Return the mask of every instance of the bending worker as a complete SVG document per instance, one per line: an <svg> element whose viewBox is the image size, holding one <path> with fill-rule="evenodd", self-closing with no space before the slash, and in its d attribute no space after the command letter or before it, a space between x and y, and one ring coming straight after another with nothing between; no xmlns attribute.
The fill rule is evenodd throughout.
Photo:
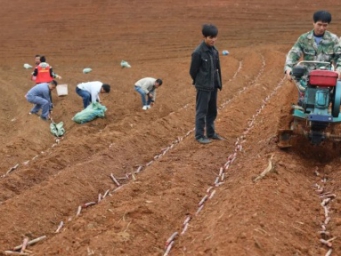
<svg viewBox="0 0 341 256"><path fill-rule="evenodd" d="M105 84L99 81L94 81L90 82L87 82L78 84L76 87L76 93L83 98L83 105L84 109L92 103L101 102L100 99L99 94L102 93L109 93L110 91L110 86L109 84Z"/></svg>

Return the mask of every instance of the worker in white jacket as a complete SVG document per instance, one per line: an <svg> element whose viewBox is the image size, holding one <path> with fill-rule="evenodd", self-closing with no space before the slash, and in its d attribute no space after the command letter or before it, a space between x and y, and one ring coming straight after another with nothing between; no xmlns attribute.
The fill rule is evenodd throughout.
<svg viewBox="0 0 341 256"><path fill-rule="evenodd" d="M78 84L76 87L76 93L80 96L81 96L83 100L84 110L91 103L100 102L100 99L99 94L102 93L109 93L110 91L110 86L109 84L105 84L99 81L94 81L90 82L87 82Z"/></svg>
<svg viewBox="0 0 341 256"><path fill-rule="evenodd" d="M162 85L162 81L161 79L157 79L150 77L146 77L139 80L135 83L135 91L136 91L141 95L142 105L143 105L142 109L145 110L149 109L151 105L155 104L156 94L155 89Z"/></svg>

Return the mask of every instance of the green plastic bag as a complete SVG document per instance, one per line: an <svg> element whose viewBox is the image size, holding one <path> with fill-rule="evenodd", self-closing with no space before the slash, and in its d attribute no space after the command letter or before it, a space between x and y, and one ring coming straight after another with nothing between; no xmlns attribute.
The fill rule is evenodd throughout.
<svg viewBox="0 0 341 256"><path fill-rule="evenodd" d="M96 103L92 103L86 108L80 112L79 112L71 119L75 122L80 124L88 122L93 120L98 117L104 117L107 109L106 107L97 102Z"/></svg>
<svg viewBox="0 0 341 256"><path fill-rule="evenodd" d="M50 125L50 130L53 135L57 137L60 137L64 135L65 131L65 129L63 127L63 122L61 122L57 124L53 122Z"/></svg>

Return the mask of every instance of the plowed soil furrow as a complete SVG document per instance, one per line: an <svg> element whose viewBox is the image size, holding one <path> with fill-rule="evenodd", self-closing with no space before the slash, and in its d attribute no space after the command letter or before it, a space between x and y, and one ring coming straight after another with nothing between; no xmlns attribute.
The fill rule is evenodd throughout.
<svg viewBox="0 0 341 256"><path fill-rule="evenodd" d="M174 208L174 203L180 203L177 213L172 213L173 218L168 220L169 224L168 228L164 227L165 231L163 236L152 237L157 240L156 243L159 250L162 250L162 245L166 238L165 236L172 231L171 228L175 226L180 226L182 219L188 214L194 215L199 200L203 196L206 189L214 180L214 175L222 164L226 161L226 156L234 149L230 146L226 147L226 142L224 151L218 144L209 151L219 152L219 154L213 152L209 157L213 159L210 166L203 167L202 163L200 159L196 159L197 149L190 149L193 145L193 141L188 138L180 143L181 144L170 152L171 156L165 155L161 160L156 162L151 166L147 168L141 176L141 182L139 177L138 182L130 183L113 195L115 201L115 213L121 207L125 205L127 200L120 198L121 195L125 197L127 193L131 190L135 193L130 196L134 202L135 207L143 209L135 214L138 216L145 210L144 204L152 204L156 197L161 193L165 198L166 205L162 205L153 210L153 219L147 222L161 221L162 212L166 210L166 206L175 198L172 208ZM267 94L264 89L260 90L256 83L260 76L257 75L262 71L261 67L256 74L254 80L249 81L251 92L246 93L242 93L233 100L223 111L230 109L236 109L236 104L239 105L246 101L242 97L246 97L250 93L254 95L261 93ZM240 127L239 131L235 129L234 134L241 134L247 123L247 119L252 117L249 113L253 114L255 107L262 105L262 96L255 99L255 105L250 105L250 110L243 109L246 112L239 112L237 117L235 113L235 117L246 121L238 127ZM192 183L186 192L178 191L177 186L179 186L178 182L185 182L183 181ZM129 227L135 226L139 227L139 218L132 218ZM192 168L194 176L189 176L180 170ZM228 137L228 144L233 145L233 141L236 140L236 135ZM149 195L147 189L152 185L152 191L158 191L158 193ZM155 178L164 180L170 187L156 181ZM134 199L136 194L146 194L146 197ZM149 232L160 234L160 230L156 229ZM148 229L159 226L155 224L151 224L151 227L143 227ZM191 201L182 199L183 195L192 199ZM54 220L54 225L50 225L50 229L57 224L59 220ZM172 182L172 175L180 176ZM44 190L49 191L54 191L57 189L52 188ZM161 177L157 172L165 174L165 177ZM75 210L78 204L74 202L73 207ZM272 90L272 85L268 84L268 88ZM76 195L66 196L69 197L76 198ZM248 118L243 117L239 115L248 115ZM200 175L196 174L196 170L200 171ZM148 180L143 181L145 175ZM71 222L70 225L78 225ZM138 238L133 241L139 242ZM57 209L64 207L60 205ZM139 191L135 191L137 186ZM43 228L39 226L39 231ZM39 193L36 190L34 194ZM61 180L65 180L64 176ZM182 204L186 202L186 206ZM161 215L158 219L157 215ZM145 221L144 217L141 221ZM69 191L64 188L63 190Z"/></svg>
<svg viewBox="0 0 341 256"><path fill-rule="evenodd" d="M131 134L132 138L139 137L139 141L132 141L128 140L118 145L114 141L109 150L99 152L99 161L88 161L78 164L74 162L72 167L67 167L55 174L51 173L44 173L46 178L41 178L44 180L49 177L47 183L36 186L29 191L23 186L28 184L29 179L29 175L23 175L25 183L21 185L17 184L15 188L23 187L23 192L20 196L7 201L0 208L3 212L3 216L7 219L12 214L7 211L6 206L13 203L19 208L25 208L26 202L26 198L30 198L36 195L43 195L49 197L49 205L41 205L38 200L34 205L30 204L32 215L27 215L27 213L17 214L10 222L15 226L22 218L30 219L30 223L24 228L35 234L39 232L50 232L62 216L68 216L72 217L79 205L95 199L98 193L103 193L108 189L113 189L113 185L108 177L112 171L116 176L121 176L134 170L133 167L141 164L134 162L137 158L145 163L152 159L151 154L148 159L141 159L143 145L140 152L136 149L132 151L129 159L123 159L119 156L115 157L111 157L110 168L106 163L105 158L124 148L124 144L134 143L137 147L138 143L143 143L143 136L137 132L137 134ZM248 76L244 86L250 86L250 90L260 91L255 84L264 67L264 62L258 69L254 67L254 77L252 81ZM51 212L51 216L34 215L35 208L38 210L42 208L56 209L56 212ZM246 100L240 98L247 93L242 92L233 98L234 101L241 103ZM69 189L66 187L77 185L82 189L79 191L73 190L72 194L68 194ZM84 173L83 168L84 164L87 166L94 166L88 173ZM171 160L171 167L161 167L166 169L178 169ZM224 151L219 154L222 159L226 158L227 152ZM237 73L236 78L240 75L243 80L243 68ZM164 124L165 120L154 122L154 128L159 123ZM167 155L159 161L164 164L167 160ZM211 175L213 170L207 169L207 175ZM208 183L207 178L203 177L201 182ZM247 64L251 61L246 61L244 67L250 69ZM63 192L63 199L57 195ZM151 167L147 167L144 172L148 172ZM36 175L32 175L31 177L36 181ZM51 163L54 156L52 155L49 162ZM153 144L149 143L150 147L154 148ZM5 182L13 184L12 180ZM56 203L52 198L58 198ZM154 141L163 141L160 138ZM160 147L165 147L165 144L161 144ZM259 97L258 104L262 102ZM54 182L51 185L49 180ZM253 105L250 110L254 110ZM189 143L193 145L193 140ZM220 160L220 165L224 163ZM37 225L38 220L41 225ZM237 84L237 81L231 81ZM143 127L139 126L142 131ZM69 198L73 198L72 202ZM179 220L177 216L175 220ZM185 143L182 140L181 144ZM189 138L185 141L191 140Z"/></svg>
<svg viewBox="0 0 341 256"><path fill-rule="evenodd" d="M121 150L125 145L134 144L141 143L141 150L132 154L128 161L132 161L131 164L123 164L123 168L130 171L134 166L139 165L144 162L148 162L153 156L150 155L143 158L132 155L137 153L140 157L144 150L143 145L148 142L141 140L136 142L136 138L144 139L149 135L153 135L152 131L145 133L152 121L153 126L164 132L156 134L159 138L148 143L151 152L156 154L167 145L163 143L170 143L173 139L183 135L192 128L193 123L185 121L193 116L193 104L186 96L188 103L173 114L169 109L162 110L161 105L161 119L145 118L135 112L132 113L135 117L129 117L129 112L118 122L104 126L102 121L89 125L87 129L77 128L73 123L70 128L71 132L66 134L66 139L62 139L58 147L50 148L56 142L50 138L51 146L47 145L46 148L39 148L31 154L31 158L27 158L27 150L24 160L20 154L15 162L12 159L12 165L7 167L4 171L15 165L16 163L20 163L20 167L13 173L9 176L0 180L5 185L7 189L1 191L3 201L10 197L23 191L36 184L48 179L50 175L54 175L71 165L76 164L85 160L87 156L95 154L100 155L102 150L107 147L113 145L112 150L115 154ZM249 56L250 60L244 62L242 68L235 69L235 76L236 78L227 83L219 100L222 104L239 95L243 90L233 92L234 88L238 88L241 80L245 88L251 86L255 82L250 82L253 76L258 76L257 71L258 66L253 66L253 57L258 58L257 53L251 53ZM90 147L83 147L75 141L80 141L90 133L95 132L100 126L104 127L98 133L87 139ZM21 139L26 141L23 144L31 147L37 143L31 143L25 138L18 137L17 140ZM59 155L64 155L64 152L68 152L69 158L60 159ZM132 101L130 100L122 107L126 109ZM174 122L181 123L181 127L174 127ZM103 132L107 134L106 137L100 137ZM125 129L125 132L117 132L115 131ZM225 82L230 74L226 73ZM178 104L183 102L183 99L179 99ZM24 164L29 161L27 168ZM247 77L244 70L248 70ZM117 166L116 169L121 169L121 166ZM122 140L118 144L117 140ZM6 150L11 149L6 146ZM110 140L106 139L110 136ZM163 112L165 116L162 117ZM136 160L129 160L132 158Z"/></svg>
<svg viewBox="0 0 341 256"><path fill-rule="evenodd" d="M211 1L122 1L30 1L19 0L6 2L0 0L2 7L0 11L1 34L0 41L0 92L1 104L0 125L0 176L19 163L19 167L0 179L0 255L22 242L24 237L31 239L44 235L47 239L27 248L32 255L164 255L166 241L174 232L178 232L169 255L313 255L326 255L329 249L319 241L321 229L325 222L325 212L315 184L322 184L325 191L329 191L336 196L328 205L330 220L324 227L330 233L325 239L337 238L332 241L332 255L339 255L341 250L340 235L340 145L326 142L319 146L311 146L306 138L296 137L292 148L284 151L276 147L277 130L287 120L291 103L297 100L296 88L284 78L283 67L286 54L299 35L312 29L312 13L319 9L329 9L333 16L330 31L341 35L340 22L341 3L330 0L320 3L308 1ZM222 69L223 89L218 96L219 113L216 122L216 131L227 139L206 145L198 144L194 139L195 91L188 73L192 50L202 41L201 25L207 22L216 24L220 28L216 45L219 51L228 50L230 55L220 57ZM59 97L53 92L54 106L53 117L56 122L63 121L67 133L56 146L56 139L50 134L49 123L27 114L31 106L23 97L34 84L29 79L32 69L23 69L24 62L33 65L34 54L44 54L56 72L64 78L57 82L68 84L69 94L65 97ZM100 97L107 108L106 117L81 125L73 123L72 117L83 108L81 99L75 92L76 85L81 82L97 80L111 84L111 93ZM134 82L145 76L163 78L164 84L158 89L155 107L142 112L140 97L134 90ZM270 164L274 165L272 171L256 181L255 180ZM222 182L214 186L222 166L224 171ZM97 203L85 208L77 215L78 207L90 202ZM132 67L128 69L120 66L121 59L128 61ZM118 190L111 177L112 173L122 185ZM81 72L87 66L94 70L86 75ZM62 220L64 224L59 233L54 233ZM184 220L191 217L184 234ZM103 195L108 191L108 195L98 203L99 194Z"/></svg>

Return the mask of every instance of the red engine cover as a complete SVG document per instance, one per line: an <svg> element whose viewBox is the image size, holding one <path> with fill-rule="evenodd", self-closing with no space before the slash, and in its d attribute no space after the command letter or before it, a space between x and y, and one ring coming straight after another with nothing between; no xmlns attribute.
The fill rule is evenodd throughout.
<svg viewBox="0 0 341 256"><path fill-rule="evenodd" d="M333 71L327 70L311 70L309 74L309 84L314 86L325 87L331 87L336 86L337 81L338 77L338 73Z"/></svg>

